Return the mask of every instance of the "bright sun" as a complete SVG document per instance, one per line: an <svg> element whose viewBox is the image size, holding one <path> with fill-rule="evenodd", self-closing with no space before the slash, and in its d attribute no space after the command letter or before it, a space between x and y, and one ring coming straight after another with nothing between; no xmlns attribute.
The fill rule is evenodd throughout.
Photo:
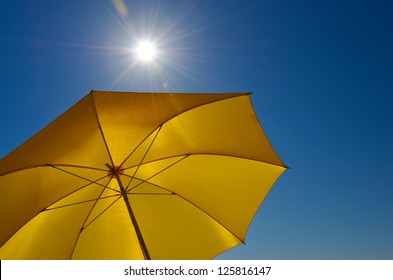
<svg viewBox="0 0 393 280"><path fill-rule="evenodd" d="M156 55L156 49L154 45L152 43L148 42L142 42L138 44L135 50L138 59L145 61L149 61L153 60Z"/></svg>

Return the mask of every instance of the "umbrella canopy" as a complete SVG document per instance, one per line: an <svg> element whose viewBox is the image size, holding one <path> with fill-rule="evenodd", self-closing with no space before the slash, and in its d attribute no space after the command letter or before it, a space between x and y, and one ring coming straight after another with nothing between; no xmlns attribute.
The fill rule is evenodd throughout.
<svg viewBox="0 0 393 280"><path fill-rule="evenodd" d="M253 109L249 93L211 94L188 94L113 92L92 91L67 111L0 161L0 259L209 259L243 242L249 225L258 208L273 185L286 168L272 147L262 129Z"/></svg>

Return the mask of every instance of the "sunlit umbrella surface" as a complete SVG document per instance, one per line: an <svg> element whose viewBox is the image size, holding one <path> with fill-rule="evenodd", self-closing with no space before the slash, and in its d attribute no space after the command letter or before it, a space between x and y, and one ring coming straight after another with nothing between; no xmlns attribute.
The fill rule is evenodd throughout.
<svg viewBox="0 0 393 280"><path fill-rule="evenodd" d="M92 91L67 111L0 161L0 259L210 259L243 242L248 228L258 208L277 179L287 168L276 154L263 131L253 109L249 93L223 94L186 94L115 92Z"/></svg>

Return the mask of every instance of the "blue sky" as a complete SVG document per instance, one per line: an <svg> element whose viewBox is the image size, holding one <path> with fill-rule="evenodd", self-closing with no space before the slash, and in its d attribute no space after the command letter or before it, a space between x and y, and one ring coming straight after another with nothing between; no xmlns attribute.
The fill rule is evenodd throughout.
<svg viewBox="0 0 393 280"><path fill-rule="evenodd" d="M125 9L116 9L111 0L32 1L4 1L0 10L0 71L1 87L0 120L1 133L0 158L7 154L75 103L91 90L203 92L254 92L252 97L257 114L275 149L290 169L279 179L255 216L244 244L221 255L218 259L393 259L393 78L393 5L391 1L313 1L309 0L241 1L124 1ZM128 50L143 38L155 41L159 52L157 59L149 64L136 62Z"/></svg>

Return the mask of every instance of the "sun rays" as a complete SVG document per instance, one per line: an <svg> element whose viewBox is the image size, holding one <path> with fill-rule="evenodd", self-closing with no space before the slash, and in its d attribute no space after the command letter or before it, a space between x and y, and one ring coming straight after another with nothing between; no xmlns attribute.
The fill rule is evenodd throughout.
<svg viewBox="0 0 393 280"><path fill-rule="evenodd" d="M201 29L201 25L206 25L201 18L198 22L188 20L195 10L196 6L184 6L181 12L172 13L168 14L168 8L163 3L130 5L132 3L118 0L104 6L104 15L99 20L96 32L101 34L102 40L95 45L92 41L86 47L99 61L99 67L95 69L95 79L100 83L104 83L111 89L143 91L179 91L187 81L198 84L207 79L203 71L199 71L197 66L201 63L200 54L197 50L198 45L190 43L199 39L197 34ZM207 85L201 87L207 90Z"/></svg>

